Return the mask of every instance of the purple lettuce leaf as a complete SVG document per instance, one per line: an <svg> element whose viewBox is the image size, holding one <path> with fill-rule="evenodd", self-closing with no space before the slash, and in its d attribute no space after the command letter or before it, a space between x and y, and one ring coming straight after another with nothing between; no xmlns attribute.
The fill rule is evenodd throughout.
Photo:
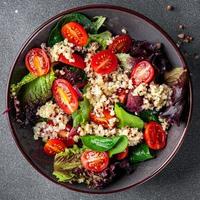
<svg viewBox="0 0 200 200"><path fill-rule="evenodd" d="M187 96L186 98L187 84L187 72L184 68L179 75L176 74L176 78L172 79L173 78L169 79L174 81L170 81L170 84L172 88L173 92L171 99L171 103L161 114L162 117L167 118L170 123L172 124L176 123L178 126L180 123L180 121L184 107L186 104ZM171 72L173 75L173 70Z"/></svg>
<svg viewBox="0 0 200 200"><path fill-rule="evenodd" d="M127 98L126 109L130 112L140 112L142 110L143 98L140 96L133 96L131 92L130 91Z"/></svg>

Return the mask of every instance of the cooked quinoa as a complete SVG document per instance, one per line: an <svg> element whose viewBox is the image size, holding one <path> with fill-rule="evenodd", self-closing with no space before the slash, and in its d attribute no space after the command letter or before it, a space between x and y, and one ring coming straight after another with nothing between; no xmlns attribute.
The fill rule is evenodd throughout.
<svg viewBox="0 0 200 200"><path fill-rule="evenodd" d="M41 138L45 141L49 139L56 138L58 137L58 132L65 129L70 117L66 114L64 112L57 104L52 102L51 100L44 105L39 108L36 114L37 115L42 118L47 120L47 122L45 122L45 121L37 123L33 128L34 135L34 139L36 140L40 138ZM47 123L49 122L50 120L50 123Z"/></svg>
<svg viewBox="0 0 200 200"><path fill-rule="evenodd" d="M173 91L172 90L168 85L164 84L156 84L153 82L152 81L149 85L144 83L141 84L134 89L132 93L134 95L138 95L143 97L143 103L142 108L146 110L150 109L151 110L155 109L157 111L166 106L170 105L171 97Z"/></svg>
<svg viewBox="0 0 200 200"><path fill-rule="evenodd" d="M72 56L73 52L74 54L74 48L73 50L74 45L75 44L71 43L66 39L64 39L64 40L60 42L55 44L52 48L49 49L49 52L51 57L51 61L54 62L58 61L60 53L61 54L63 54L70 62L74 62L74 60Z"/></svg>

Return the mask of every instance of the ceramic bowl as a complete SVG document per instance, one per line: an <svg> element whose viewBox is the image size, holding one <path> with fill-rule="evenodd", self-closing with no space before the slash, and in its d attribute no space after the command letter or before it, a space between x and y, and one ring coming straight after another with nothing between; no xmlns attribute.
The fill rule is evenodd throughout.
<svg viewBox="0 0 200 200"><path fill-rule="evenodd" d="M12 134L17 145L24 156L28 161L38 172L46 177L50 180L67 188L72 190L89 193L108 193L120 191L137 185L143 183L151 178L162 170L176 154L182 143L187 130L191 115L192 105L192 90L191 83L189 80L188 91L188 103L185 109L184 119L179 126L174 125L170 130L168 136L168 142L166 148L158 153L157 158L140 164L136 169L134 173L130 175L126 175L111 184L103 190L88 189L85 185L78 184L58 183L52 175L53 159L46 156L43 152L43 145L41 141L33 141L33 132L30 126L25 129L20 127L14 120L14 115L12 111L8 113L8 118ZM90 5L88 6L80 7L67 10L55 16L44 23L30 36L20 50L12 67L8 83L7 100L8 107L10 107L9 87L11 83L15 83L21 79L25 72L24 58L29 49L35 47L39 47L41 43L46 42L51 29L55 24L63 15L74 12L80 12L90 17L98 15L102 15L107 17L106 27L114 33L121 33L121 29L125 28L134 39L141 40L147 40L153 42L160 42L164 44L168 56L173 66L187 67L185 62L179 50L175 44L165 31L152 21L146 17L132 10L109 5Z"/></svg>

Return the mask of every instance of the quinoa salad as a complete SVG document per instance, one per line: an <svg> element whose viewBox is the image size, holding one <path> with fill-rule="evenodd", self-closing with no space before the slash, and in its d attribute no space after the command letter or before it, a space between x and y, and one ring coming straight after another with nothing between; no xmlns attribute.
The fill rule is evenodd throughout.
<svg viewBox="0 0 200 200"><path fill-rule="evenodd" d="M167 145L167 137L170 127L174 124L179 125L185 103L187 69L180 67L173 67L170 62L161 43L148 41L139 41L128 33L128 28L120 30L118 35L106 28L107 19L103 16L97 16L90 18L80 13L71 13L61 18L52 29L49 34L49 39L37 47L30 49L25 56L24 61L27 71L19 82L11 85L10 90L17 121L22 126L32 125L33 140L42 140L44 146L42 154L52 157L53 173L58 182L68 182L72 184L86 184L89 188L101 189L123 176L133 173L138 164L159 156L158 152L163 150Z"/></svg>

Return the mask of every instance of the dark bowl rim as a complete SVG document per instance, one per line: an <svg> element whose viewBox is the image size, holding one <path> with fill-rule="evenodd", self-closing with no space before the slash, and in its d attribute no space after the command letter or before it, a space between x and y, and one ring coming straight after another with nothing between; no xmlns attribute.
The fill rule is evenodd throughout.
<svg viewBox="0 0 200 200"><path fill-rule="evenodd" d="M106 194L124 191L132 187L140 185L145 182L152 178L165 168L177 153L183 142L191 120L193 105L193 95L192 84L188 66L187 67L186 62L182 54L173 40L160 26L142 14L138 13L139 12L124 7L107 4L91 4L83 6L76 7L69 9L63 11L47 20L34 31L27 39L24 43L19 50L10 70L8 79L7 83L6 108L8 108L9 104L9 94L10 82L13 71L17 61L19 58L22 51L32 38L46 26L52 21L64 15L72 12L83 11L89 9L107 9L116 10L129 13L130 14L138 17L145 21L159 31L169 42L173 47L177 53L184 67L188 70L189 84L189 94L190 92L189 101L189 111L187 121L180 140L174 150L166 159L162 165L157 169L149 176L135 184L130 184L129 186L119 189L107 191L106 192L102 190L96 191L91 191L76 189L70 186L67 186L54 180L40 170L37 166L32 160L25 152L20 144L19 140L17 139L16 134L12 125L9 112L7 114L7 118L10 130L13 138L18 148L21 152L25 158L38 172L51 181L68 189L78 192L93 194Z"/></svg>

